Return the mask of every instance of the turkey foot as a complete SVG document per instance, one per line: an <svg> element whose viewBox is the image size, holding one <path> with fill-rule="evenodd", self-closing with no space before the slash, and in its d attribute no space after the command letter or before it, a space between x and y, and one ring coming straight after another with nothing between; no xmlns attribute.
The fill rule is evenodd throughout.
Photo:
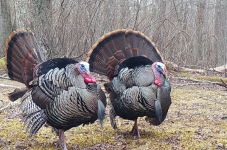
<svg viewBox="0 0 227 150"><path fill-rule="evenodd" d="M140 138L140 135L137 123L137 118L134 123L134 125L130 133L135 137L133 138Z"/></svg>
<svg viewBox="0 0 227 150"><path fill-rule="evenodd" d="M59 130L58 133L59 133L59 137L58 146L63 150L68 150L66 146L66 142L65 139L66 141L65 137L64 132L63 130Z"/></svg>

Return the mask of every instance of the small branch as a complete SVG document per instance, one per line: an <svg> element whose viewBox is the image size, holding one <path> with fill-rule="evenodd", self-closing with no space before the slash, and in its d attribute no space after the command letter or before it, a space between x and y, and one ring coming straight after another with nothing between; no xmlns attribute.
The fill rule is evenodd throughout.
<svg viewBox="0 0 227 150"><path fill-rule="evenodd" d="M181 84L174 84L175 86L180 87L192 85L194 86L195 85L207 85L211 83L183 83Z"/></svg>
<svg viewBox="0 0 227 150"><path fill-rule="evenodd" d="M226 83L221 79L220 78L221 82L222 83L217 83L217 85L222 86L226 88L227 88L227 83Z"/></svg>

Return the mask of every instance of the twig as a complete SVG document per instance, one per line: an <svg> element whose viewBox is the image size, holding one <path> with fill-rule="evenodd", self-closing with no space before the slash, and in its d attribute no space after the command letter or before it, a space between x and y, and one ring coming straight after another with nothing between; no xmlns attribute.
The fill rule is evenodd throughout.
<svg viewBox="0 0 227 150"><path fill-rule="evenodd" d="M174 84L174 86L180 87L184 86L195 85L206 85L211 83L183 83L181 84Z"/></svg>
<svg viewBox="0 0 227 150"><path fill-rule="evenodd" d="M216 83L220 86L224 86L223 87L227 88L227 83L226 83L221 79L220 78L221 82L222 83Z"/></svg>

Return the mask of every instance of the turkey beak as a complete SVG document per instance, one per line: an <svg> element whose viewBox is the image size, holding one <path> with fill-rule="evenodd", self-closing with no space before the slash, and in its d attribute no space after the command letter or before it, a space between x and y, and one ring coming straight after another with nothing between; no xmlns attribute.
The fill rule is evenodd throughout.
<svg viewBox="0 0 227 150"><path fill-rule="evenodd" d="M96 83L96 81L95 76L94 78L91 74L87 73L83 73L82 76L84 78L84 82L87 84L92 83Z"/></svg>

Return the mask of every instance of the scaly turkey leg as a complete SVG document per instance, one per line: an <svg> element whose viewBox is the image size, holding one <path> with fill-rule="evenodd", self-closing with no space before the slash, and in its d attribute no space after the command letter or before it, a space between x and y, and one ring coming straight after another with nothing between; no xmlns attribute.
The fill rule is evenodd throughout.
<svg viewBox="0 0 227 150"><path fill-rule="evenodd" d="M59 130L59 145L62 149L63 150L67 150L65 138L64 131L63 130Z"/></svg>
<svg viewBox="0 0 227 150"><path fill-rule="evenodd" d="M139 129L138 131L137 118L134 123L134 125L131 131L131 133L134 137L139 138L140 136Z"/></svg>
<svg viewBox="0 0 227 150"><path fill-rule="evenodd" d="M114 127L112 128L116 130L117 128L116 120L115 117L116 119L116 114L113 107L110 109L109 115L110 117L111 126Z"/></svg>

